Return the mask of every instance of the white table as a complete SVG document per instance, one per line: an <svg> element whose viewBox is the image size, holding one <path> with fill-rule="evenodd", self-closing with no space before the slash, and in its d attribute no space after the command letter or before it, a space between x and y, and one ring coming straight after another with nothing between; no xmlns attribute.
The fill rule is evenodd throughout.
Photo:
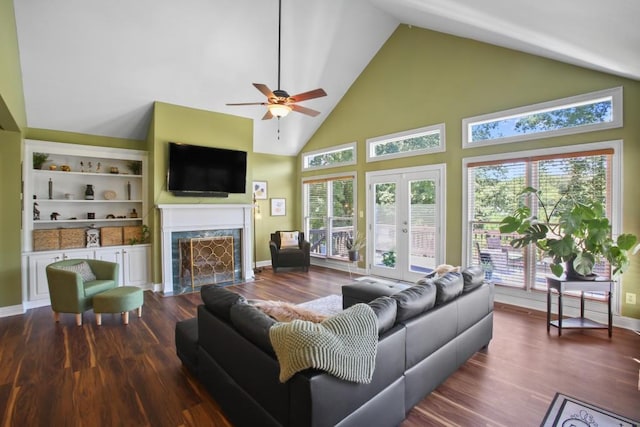
<svg viewBox="0 0 640 427"><path fill-rule="evenodd" d="M585 281L581 280L567 280L564 276L560 278L552 277L547 277L547 332L550 332L550 326L558 327L558 335L561 336L563 328L582 329L608 329L608 336L612 337L612 318L611 299L614 281L606 279L602 280ZM584 292L605 292L607 296L608 312L608 324L606 325L593 321L584 317ZM563 319L562 298L565 291L580 291L580 317ZM558 294L558 319L551 322L551 294L554 289Z"/></svg>

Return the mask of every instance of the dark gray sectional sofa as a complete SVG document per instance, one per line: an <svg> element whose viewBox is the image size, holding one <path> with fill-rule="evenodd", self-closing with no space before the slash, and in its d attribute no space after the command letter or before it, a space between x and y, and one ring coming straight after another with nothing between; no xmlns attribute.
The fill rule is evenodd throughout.
<svg viewBox="0 0 640 427"><path fill-rule="evenodd" d="M197 317L176 324L176 341L177 353L183 363L205 386L235 426L394 426L402 422L409 410L453 373L477 351L487 347L492 337L493 325L493 285L484 281L484 274L480 268L470 268L461 274L451 273L435 281L426 281L389 296L379 297L369 303L378 317L379 338L373 379L368 385L344 381L318 370L309 369L298 373L285 383L279 383L279 364L269 340L268 332L273 320L246 302L244 298L223 288L205 287L201 292L203 303L198 309Z"/></svg>

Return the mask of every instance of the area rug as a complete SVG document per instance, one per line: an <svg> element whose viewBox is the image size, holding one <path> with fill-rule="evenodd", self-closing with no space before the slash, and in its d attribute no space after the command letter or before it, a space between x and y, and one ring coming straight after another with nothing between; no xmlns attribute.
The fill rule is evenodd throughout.
<svg viewBox="0 0 640 427"><path fill-rule="evenodd" d="M334 294L310 301L303 303L297 305L313 311L317 313L326 315L330 316L338 313L342 311L342 296Z"/></svg>
<svg viewBox="0 0 640 427"><path fill-rule="evenodd" d="M609 411L560 393L556 393L554 398L540 427L568 427L572 426L579 427L638 427L638 422L616 414Z"/></svg>

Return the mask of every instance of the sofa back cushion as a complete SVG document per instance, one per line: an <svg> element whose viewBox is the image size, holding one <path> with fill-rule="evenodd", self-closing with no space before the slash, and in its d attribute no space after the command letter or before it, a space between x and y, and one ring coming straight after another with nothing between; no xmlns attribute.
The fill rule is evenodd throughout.
<svg viewBox="0 0 640 427"><path fill-rule="evenodd" d="M485 273L481 266L472 266L467 268L462 272L463 280L463 293L469 292L481 286L485 279Z"/></svg>
<svg viewBox="0 0 640 427"><path fill-rule="evenodd" d="M387 296L381 296L368 303L376 315L378 324L378 335L381 336L387 331L391 329L394 325L397 314L397 307L396 300Z"/></svg>
<svg viewBox="0 0 640 427"><path fill-rule="evenodd" d="M275 355L269 336L269 330L276 321L262 311L250 304L240 303L235 303L230 308L230 316L231 322L237 331L246 338L264 351L273 356Z"/></svg>
<svg viewBox="0 0 640 427"><path fill-rule="evenodd" d="M230 310L232 305L239 303L246 303L246 299L240 295L214 285L208 285L201 288L201 297L207 309L219 317L226 321L230 321Z"/></svg>
<svg viewBox="0 0 640 427"><path fill-rule="evenodd" d="M413 286L391 296L396 301L397 309L396 322L401 322L424 312L430 309L434 306L436 299L436 289L434 285L427 283Z"/></svg>
<svg viewBox="0 0 640 427"><path fill-rule="evenodd" d="M435 305L442 305L458 297L463 292L463 279L462 274L458 273L450 272L438 278L433 281L437 291Z"/></svg>

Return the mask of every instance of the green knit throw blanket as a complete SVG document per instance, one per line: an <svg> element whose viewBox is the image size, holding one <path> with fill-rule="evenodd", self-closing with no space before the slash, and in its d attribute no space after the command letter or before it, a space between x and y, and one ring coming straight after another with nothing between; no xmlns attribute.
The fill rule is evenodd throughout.
<svg viewBox="0 0 640 427"><path fill-rule="evenodd" d="M280 381L285 382L297 372L310 368L317 368L343 380L360 383L370 383L374 372L378 338L377 318L372 308L366 304L356 304L344 311L319 323L297 320L285 323L275 323L269 330L270 339L280 365Z"/></svg>

